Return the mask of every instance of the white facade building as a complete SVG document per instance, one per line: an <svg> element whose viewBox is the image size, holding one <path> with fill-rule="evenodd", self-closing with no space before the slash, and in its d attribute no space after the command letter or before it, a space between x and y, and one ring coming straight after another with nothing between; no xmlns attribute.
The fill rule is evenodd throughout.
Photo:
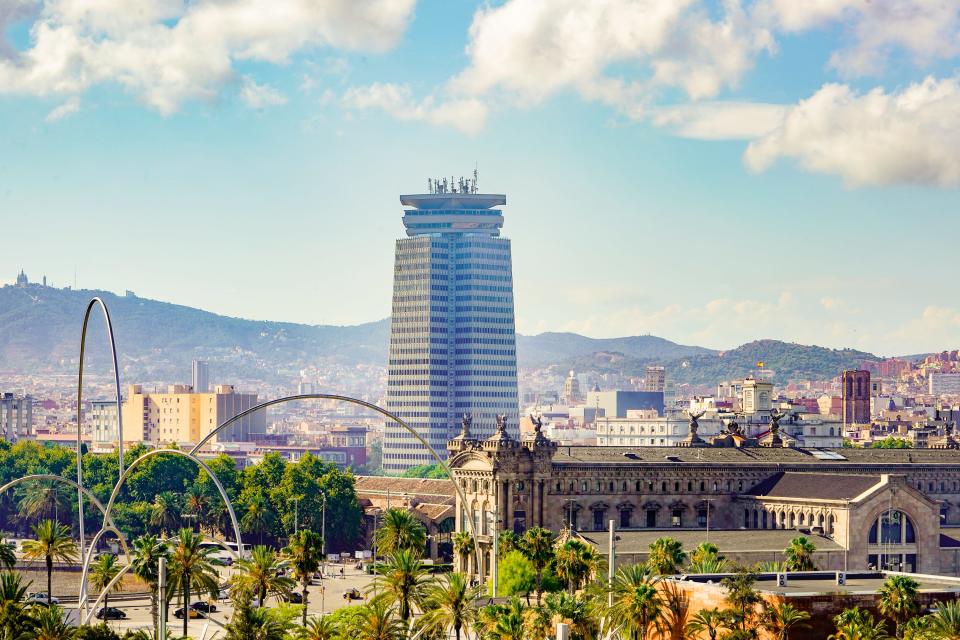
<svg viewBox="0 0 960 640"><path fill-rule="evenodd" d="M931 372L928 377L928 393L935 396L952 395L960 395L960 373L943 373Z"/></svg>
<svg viewBox="0 0 960 640"><path fill-rule="evenodd" d="M677 414L665 417L656 416L656 412L638 411L630 411L627 418L614 418L598 417L596 425L597 441L598 446L657 446L670 447L675 446L685 439L689 432L689 420L685 414ZM719 419L700 419L698 433L704 439L720 434L723 425Z"/></svg>

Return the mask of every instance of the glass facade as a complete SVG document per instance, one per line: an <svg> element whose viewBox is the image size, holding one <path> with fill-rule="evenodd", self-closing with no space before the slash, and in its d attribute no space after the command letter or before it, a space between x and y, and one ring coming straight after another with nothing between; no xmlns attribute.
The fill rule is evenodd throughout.
<svg viewBox="0 0 960 640"><path fill-rule="evenodd" d="M494 433L497 414L505 414L512 434L517 435L518 403L511 247L509 239L499 237L503 213L488 207L506 203L504 196L448 193L400 197L410 207L404 211L403 221L408 235L396 243L387 397L387 407L419 432L441 456L446 456L446 442L459 432L461 415L472 414L472 436L482 439ZM401 472L410 467L435 462L429 452L406 431L389 421L385 428L383 461L385 472Z"/></svg>

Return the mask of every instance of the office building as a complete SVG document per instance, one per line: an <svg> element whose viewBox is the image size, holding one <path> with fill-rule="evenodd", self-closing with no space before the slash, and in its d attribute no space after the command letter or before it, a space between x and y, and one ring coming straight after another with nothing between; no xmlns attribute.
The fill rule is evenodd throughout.
<svg viewBox="0 0 960 640"><path fill-rule="evenodd" d="M665 392L665 369L661 366L650 366L646 368L644 380L644 386L643 390L649 392Z"/></svg>
<svg viewBox="0 0 960 640"><path fill-rule="evenodd" d="M192 365L192 381L193 391L197 393L207 393L209 390L209 367L207 362L198 360L193 360Z"/></svg>
<svg viewBox="0 0 960 640"><path fill-rule="evenodd" d="M580 389L579 381L574 371L570 371L569 374L564 383L563 398L567 404L579 404L583 399Z"/></svg>
<svg viewBox="0 0 960 640"><path fill-rule="evenodd" d="M158 444L179 443L196 443L225 421L258 404L257 394L237 393L232 385L216 385L211 393L194 393L189 385L170 385L165 393L145 393L140 385L129 385L127 397L122 405L125 438ZM266 423L265 412L261 410L245 417L213 438L211 442L249 442L258 440L266 434Z"/></svg>
<svg viewBox="0 0 960 640"><path fill-rule="evenodd" d="M597 417L596 422L597 446L615 446L634 447L649 446L670 447L679 446L687 437L690 431L689 420L686 414L677 413L667 416L659 416L655 410L628 411L626 417ZM703 438L719 435L724 427L719 419L705 419L701 418L698 423L698 435Z"/></svg>
<svg viewBox="0 0 960 640"><path fill-rule="evenodd" d="M773 387L772 383L748 377L743 381L742 388L742 412L748 416L759 413L768 413L772 407L772 401Z"/></svg>
<svg viewBox="0 0 960 640"><path fill-rule="evenodd" d="M33 431L32 399L29 395L25 396L18 396L11 393L2 393L0 397L0 433L7 441L14 442L21 438L31 436Z"/></svg>
<svg viewBox="0 0 960 640"><path fill-rule="evenodd" d="M870 372L865 370L847 370L842 373L841 380L841 410L843 418L843 423L845 428L857 425L869 425L871 420L870 409L870 401L871 379Z"/></svg>
<svg viewBox="0 0 960 640"><path fill-rule="evenodd" d="M482 436L494 433L498 415L505 415L508 432L517 434L518 402L511 247L510 240L499 236L505 218L498 207L507 203L504 194L479 194L474 180L430 180L427 194L401 195L407 237L396 242L387 397L387 408L401 417L443 457L446 442L459 427L462 414L472 415L472 433ZM433 463L433 458L417 440L399 426L389 421L385 427L383 458L385 472L396 473L415 465Z"/></svg>
<svg viewBox="0 0 960 640"><path fill-rule="evenodd" d="M928 393L935 396L950 395L960 395L960 373L945 373L931 372L928 376Z"/></svg>
<svg viewBox="0 0 960 640"><path fill-rule="evenodd" d="M601 415L611 418L625 418L628 411L637 410L654 410L661 416L664 412L663 392L629 391L616 390L612 391L589 391L584 405L603 411Z"/></svg>
<svg viewBox="0 0 960 640"><path fill-rule="evenodd" d="M92 441L98 443L108 443L117 441L119 428L116 401L92 401L90 412L86 418L87 426L89 424ZM133 440L140 440L140 431L137 432ZM125 436L129 439L130 433L126 431Z"/></svg>

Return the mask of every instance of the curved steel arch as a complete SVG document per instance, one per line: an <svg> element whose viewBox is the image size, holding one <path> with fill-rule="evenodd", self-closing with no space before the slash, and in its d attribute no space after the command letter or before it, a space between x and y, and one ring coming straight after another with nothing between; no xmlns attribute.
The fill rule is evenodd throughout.
<svg viewBox="0 0 960 640"><path fill-rule="evenodd" d="M119 372L115 341L112 324L107 306L100 297L94 297L89 302L86 309L82 328L78 372L77 397L77 470L80 552L82 556L85 536L84 527L84 515L83 495L79 488L83 484L82 471L82 399L85 344L88 325L91 313L95 305L99 305L103 314L110 343L114 375L118 429L118 465L121 475L124 469L123 458L123 441L121 395L119 379Z"/></svg>
<svg viewBox="0 0 960 640"><path fill-rule="evenodd" d="M321 399L346 402L370 409L397 423L411 434L422 444L426 447L436 461L446 473L463 505L468 504L465 495L454 479L449 467L428 442L421 435L398 416L393 413L374 404L353 397L335 394L299 394L266 401L239 413L222 423L205 436L191 449L190 454L194 454L216 434L243 418L262 409L278 404L301 400ZM468 528L475 541L477 536L472 519L468 519ZM474 553L477 574L480 575L480 560Z"/></svg>
<svg viewBox="0 0 960 640"><path fill-rule="evenodd" d="M204 470L215 484L228 510L234 530L235 538L239 548L243 544L239 524L233 506L218 477L205 463L192 453L188 453L175 449L157 449L148 452L137 458L121 475L113 490L106 506L106 513L110 513L122 486L132 472L140 463L153 456L164 454L170 454L182 456L194 462Z"/></svg>
<svg viewBox="0 0 960 640"><path fill-rule="evenodd" d="M115 526L109 525L105 525L97 532L92 540L88 549L86 555L83 559L81 576L80 591L78 599L78 609L85 606L88 598L87 591L87 578L93 553L100 538L107 533L113 533L119 538L123 547L128 567L133 562L126 542L122 533Z"/></svg>
<svg viewBox="0 0 960 640"><path fill-rule="evenodd" d="M85 611L82 623L84 625L88 625L93 614L105 595L111 592L114 586L122 579L125 574L131 570L132 565L128 563L122 567L115 577L111 580L101 592L93 604ZM82 605L86 603L82 601L78 601L78 612ZM82 598L86 599L86 593Z"/></svg>
<svg viewBox="0 0 960 640"><path fill-rule="evenodd" d="M106 509L93 493L75 481L64 477L51 474L34 474L15 479L0 487L0 494L1 494L21 483L33 480L52 480L66 483L77 489L89 498L100 511L105 518L105 522L108 515Z"/></svg>

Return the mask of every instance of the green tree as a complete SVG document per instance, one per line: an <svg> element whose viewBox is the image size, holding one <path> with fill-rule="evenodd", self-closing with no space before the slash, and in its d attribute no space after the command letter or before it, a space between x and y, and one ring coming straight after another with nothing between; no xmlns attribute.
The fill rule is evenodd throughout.
<svg viewBox="0 0 960 640"><path fill-rule="evenodd" d="M429 633L446 635L450 630L454 631L456 640L460 640L462 630L469 631L476 617L476 609L474 603L479 594L479 589L470 588L464 575L459 573L450 573L440 580L435 582L428 587L424 599L424 614L421 620Z"/></svg>
<svg viewBox="0 0 960 640"><path fill-rule="evenodd" d="M110 592L116 592L122 590L123 586L122 581L118 581L108 592L107 589L111 581L120 573L120 566L115 555L111 554L103 554L91 568L89 576L90 583L93 588L99 592L104 593L104 607L109 607L109 598Z"/></svg>
<svg viewBox="0 0 960 640"><path fill-rule="evenodd" d="M405 509L397 508L392 508L384 512L382 518L382 523L377 531L376 540L378 554L390 555L400 551L410 551L419 557L423 553L426 543L426 530L423 524Z"/></svg>
<svg viewBox="0 0 960 640"><path fill-rule="evenodd" d="M191 486L187 491L184 497L183 506L186 514L190 515L197 523L198 533L206 523L207 514L209 507L209 497L195 487Z"/></svg>
<svg viewBox="0 0 960 640"><path fill-rule="evenodd" d="M335 640L339 637L343 637L338 632L337 625L331 616L322 615L309 618L298 640Z"/></svg>
<svg viewBox="0 0 960 640"><path fill-rule="evenodd" d="M545 600L546 609L550 612L555 622L565 622L570 626L571 640L595 640L600 632L599 625L599 618L595 614L592 604L597 598L578 598L565 592L549 594Z"/></svg>
<svg viewBox="0 0 960 640"><path fill-rule="evenodd" d="M498 558L498 591L497 596L510 596L527 594L535 589L536 581L535 569L531 561L519 551L513 550Z"/></svg>
<svg viewBox="0 0 960 640"><path fill-rule="evenodd" d="M878 609L880 613L893 621L895 625L896 638L902 638L902 626L905 622L919 613L920 605L918 592L919 584L909 576L895 575L887 578L879 590Z"/></svg>
<svg viewBox="0 0 960 640"><path fill-rule="evenodd" d="M554 553L553 549L554 539L552 532L540 527L533 527L524 533L521 546L521 553L532 563L536 576L536 583L537 605L540 606L543 590L543 574L545 569L554 558Z"/></svg>
<svg viewBox="0 0 960 640"><path fill-rule="evenodd" d="M58 522L64 519L69 519L71 512L71 504L70 495L65 489L65 484L51 480L34 480L21 486L17 492L20 517L27 522L49 519Z"/></svg>
<svg viewBox="0 0 960 640"><path fill-rule="evenodd" d="M619 569L616 573L611 587L613 604L608 610L606 620L609 633L615 634L622 638L645 640L652 629L657 628L663 612L664 603L658 588L658 580L645 565L632 565Z"/></svg>
<svg viewBox="0 0 960 640"><path fill-rule="evenodd" d="M569 540L555 550L555 566L558 577L566 583L568 590L572 594L578 590L585 581L599 573L601 562L594 548L578 540Z"/></svg>
<svg viewBox="0 0 960 640"><path fill-rule="evenodd" d="M14 545L3 540L4 541L0 541L0 567L3 567L7 569L13 569L16 563L16 558Z"/></svg>
<svg viewBox="0 0 960 640"><path fill-rule="evenodd" d="M889 436L881 440L872 442L870 446L871 448L884 449L906 449L913 448L909 441L901 438L897 438L893 436Z"/></svg>
<svg viewBox="0 0 960 640"><path fill-rule="evenodd" d="M725 599L731 609L730 626L742 632L746 632L754 620L756 604L760 601L760 596L754 588L756 576L748 571L739 571L733 575L723 579L721 583L726 592Z"/></svg>
<svg viewBox="0 0 960 640"><path fill-rule="evenodd" d="M467 531L462 531L454 534L452 540L455 553L461 564L462 570L466 573L471 573L470 559L473 555L475 551L475 542L473 536Z"/></svg>
<svg viewBox="0 0 960 640"><path fill-rule="evenodd" d="M653 571L661 575L674 575L679 573L686 559L686 554L683 552L681 543L678 541L669 537L662 537L650 544L647 562Z"/></svg>
<svg viewBox="0 0 960 640"><path fill-rule="evenodd" d="M449 477L445 469L439 464L425 464L414 466L405 470L401 477L408 478L445 479Z"/></svg>
<svg viewBox="0 0 960 640"><path fill-rule="evenodd" d="M690 563L700 563L708 561L724 560L726 558L719 554L719 549L714 543L704 541L700 543L689 555Z"/></svg>
<svg viewBox="0 0 960 640"><path fill-rule="evenodd" d="M322 559L323 545L321 536L313 531L302 530L292 535L287 547L283 550L283 554L289 563L292 570L293 578L301 583L303 600L302 625L307 626L308 590L313 574L318 570Z"/></svg>
<svg viewBox="0 0 960 640"><path fill-rule="evenodd" d="M252 594L256 596L260 607L266 606L266 599L269 593L278 598L288 598L295 581L283 574L287 563L271 549L262 545L253 547L250 557L242 559L237 563L237 570L232 579L234 585L247 590Z"/></svg>
<svg viewBox="0 0 960 640"><path fill-rule="evenodd" d="M173 542L168 573L171 592L182 592L184 606L189 608L191 592L209 594L210 597L216 597L219 591L219 575L216 568L217 561L211 557L214 549L208 546L202 546L202 537L188 529L181 529L177 537ZM189 616L185 615L183 619L183 636L187 637Z"/></svg>
<svg viewBox="0 0 960 640"><path fill-rule="evenodd" d="M106 625L106 623L102 623L97 625L86 625L78 627L74 640L122 640L120 636ZM152 636L148 636L147 640L153 640Z"/></svg>
<svg viewBox="0 0 960 640"><path fill-rule="evenodd" d="M694 613L687 625L688 636L693 637L706 632L708 640L717 640L718 634L724 626L725 617L721 611L715 607L710 609L702 609Z"/></svg>
<svg viewBox="0 0 960 640"><path fill-rule="evenodd" d="M32 623L28 610L23 601L29 585L23 585L20 574L9 571L5 571L0 574L0 631L6 632L9 636L0 636L4 640L19 640L29 631Z"/></svg>
<svg viewBox="0 0 960 640"><path fill-rule="evenodd" d="M286 640L287 624L272 615L270 610L262 607L256 608L251 607L248 598L234 599L235 609L230 621L226 628L226 640Z"/></svg>
<svg viewBox="0 0 960 640"><path fill-rule="evenodd" d="M180 502L176 494L171 491L164 491L155 496L151 505L150 524L157 528L162 532L170 532L178 527L182 510Z"/></svg>
<svg viewBox="0 0 960 640"><path fill-rule="evenodd" d="M44 560L46 565L47 577L47 591L48 605L51 604L52 592L52 577L54 562L75 563L78 559L78 553L76 545L70 536L68 527L59 524L51 520L43 520L32 527L35 540L26 540L23 544L23 554L26 559L35 561Z"/></svg>
<svg viewBox="0 0 960 640"><path fill-rule="evenodd" d="M884 620L875 620L870 613L859 608L855 607L846 610L834 617L835 632L829 636L827 640L887 640L889 636L886 631Z"/></svg>
<svg viewBox="0 0 960 640"><path fill-rule="evenodd" d="M783 603L765 606L762 618L762 626L769 631L775 640L788 640L791 630L805 626L810 617L810 613L798 609L789 603Z"/></svg>
<svg viewBox="0 0 960 640"><path fill-rule="evenodd" d="M816 570L813 560L813 555L816 550L815 545L804 536L800 536L791 540L784 552L786 556L787 566L789 571L812 571Z"/></svg>
<svg viewBox="0 0 960 640"><path fill-rule="evenodd" d="M370 603L360 608L362 617L355 636L351 636L357 640L402 640L405 636L405 621L397 619L394 611L386 599L377 597L373 599Z"/></svg>
<svg viewBox="0 0 960 640"><path fill-rule="evenodd" d="M522 543L521 537L511 530L502 530L497 535L497 540L498 546L497 551L499 556L504 556L512 551L519 551Z"/></svg>
<svg viewBox="0 0 960 640"><path fill-rule="evenodd" d="M501 615L497 619L493 629L493 635L500 640L524 640L524 628L525 608L523 604L518 598L514 597L510 602Z"/></svg>
<svg viewBox="0 0 960 640"><path fill-rule="evenodd" d="M404 623L408 621L415 607L422 608L430 580L429 575L416 554L409 550L402 549L388 556L387 562L369 589L373 591L379 591L380 595L388 605L396 606L400 620Z"/></svg>
<svg viewBox="0 0 960 640"><path fill-rule="evenodd" d="M267 498L259 487L247 487L241 495L241 501L243 508L240 525L244 533L252 533L258 535L259 543L263 545L263 535L273 529L276 519L276 515Z"/></svg>
<svg viewBox="0 0 960 640"><path fill-rule="evenodd" d="M158 628L159 614L159 558L169 558L170 550L167 544L154 535L143 535L133 540L133 548L131 573L149 586L150 592L150 604L154 630Z"/></svg>
<svg viewBox="0 0 960 640"><path fill-rule="evenodd" d="M937 603L936 612L930 615L930 628L934 636L939 640L960 640L960 600Z"/></svg>
<svg viewBox="0 0 960 640"><path fill-rule="evenodd" d="M76 636L76 628L71 626L67 621L63 610L58 606L41 607L33 613L33 628L28 637L31 640L73 640Z"/></svg>

